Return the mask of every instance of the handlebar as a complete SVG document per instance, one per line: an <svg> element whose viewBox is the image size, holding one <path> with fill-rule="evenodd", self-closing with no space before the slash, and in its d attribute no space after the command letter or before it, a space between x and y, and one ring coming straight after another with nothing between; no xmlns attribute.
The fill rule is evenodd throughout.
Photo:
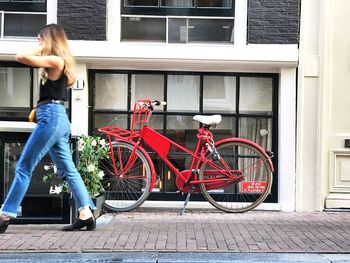
<svg viewBox="0 0 350 263"><path fill-rule="evenodd" d="M164 101L154 100L152 103L153 106L164 106L168 103L165 101Z"/></svg>
<svg viewBox="0 0 350 263"><path fill-rule="evenodd" d="M153 110L153 107L156 106L164 106L168 104L166 103L168 102L164 101L155 100L151 102L149 101L138 101L138 103L141 107L145 107L144 106L149 108L149 109Z"/></svg>

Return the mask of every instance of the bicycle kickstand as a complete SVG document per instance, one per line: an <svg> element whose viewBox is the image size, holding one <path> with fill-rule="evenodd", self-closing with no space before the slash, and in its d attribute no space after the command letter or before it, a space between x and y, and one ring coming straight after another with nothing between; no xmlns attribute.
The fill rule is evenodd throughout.
<svg viewBox="0 0 350 263"><path fill-rule="evenodd" d="M186 207L190 198L191 193L194 191L195 187L193 185L190 190L187 194L184 204L180 212L180 215L183 215L185 212Z"/></svg>

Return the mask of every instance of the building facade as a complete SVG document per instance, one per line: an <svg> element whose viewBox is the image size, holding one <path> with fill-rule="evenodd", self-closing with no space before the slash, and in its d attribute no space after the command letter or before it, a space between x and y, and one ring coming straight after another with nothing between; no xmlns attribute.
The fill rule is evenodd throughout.
<svg viewBox="0 0 350 263"><path fill-rule="evenodd" d="M348 85L350 76L349 71L349 37L347 33L350 20L347 14L350 7L349 1L343 0L333 1L329 0L301 1L301 20L300 51L298 72L297 127L297 160L296 165L297 183L296 188L297 192L296 205L297 210L343 209L350 207L350 186L349 181L350 175L349 164L350 164L348 143L350 127L346 109L349 104L350 91Z"/></svg>
<svg viewBox="0 0 350 263"><path fill-rule="evenodd" d="M2 196L6 195L6 188L11 179L12 167L20 151L16 139L21 135L22 144L33 125L26 122L26 117L38 97L38 73L36 69L31 69L15 63L14 54L36 45L36 33L45 23L58 23L65 28L76 60L77 84L72 88L71 101L67 106L72 122L72 135L96 133L98 128L110 124L115 124L126 128L130 127L130 115L133 103L137 99L145 98L167 100L167 106L155 112L151 125L173 139L191 148L198 124L192 121L192 116L199 114L222 114L223 120L214 133L218 138L226 136L237 136L250 139L275 153L274 164L276 168L271 195L259 208L271 210L292 211L305 208L301 205L311 194L299 189L301 177L296 171L301 171L296 153L300 134L297 119L301 115L297 97L297 81L302 80L298 73L300 6L299 0L268 1L264 0L168 0L132 1L99 0L89 1L46 0L20 1L11 0L0 3L1 27L0 52L1 79L0 86L0 117L2 172ZM155 189L150 196L150 200L176 202L180 200L176 193L174 176L156 159L157 180ZM173 158L181 167L187 160L174 151ZM323 208L314 205L310 210L318 210ZM32 189L32 195L44 190ZM297 150L303 152L303 147Z"/></svg>

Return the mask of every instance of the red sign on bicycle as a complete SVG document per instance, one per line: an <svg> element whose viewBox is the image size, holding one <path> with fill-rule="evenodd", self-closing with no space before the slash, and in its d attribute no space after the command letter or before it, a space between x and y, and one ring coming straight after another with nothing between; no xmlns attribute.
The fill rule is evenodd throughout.
<svg viewBox="0 0 350 263"><path fill-rule="evenodd" d="M244 181L242 184L242 192L260 193L264 192L267 182L263 181Z"/></svg>

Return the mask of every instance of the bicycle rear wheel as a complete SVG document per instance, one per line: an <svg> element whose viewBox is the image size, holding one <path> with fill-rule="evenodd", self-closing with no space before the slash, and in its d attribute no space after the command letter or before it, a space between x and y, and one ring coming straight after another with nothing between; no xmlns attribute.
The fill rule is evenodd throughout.
<svg viewBox="0 0 350 263"><path fill-rule="evenodd" d="M151 183L151 169L147 159L143 153L138 148L132 156L134 145L124 142L113 142L113 149L116 172L115 172L112 158L110 154L109 159L103 160L100 165L105 174L101 183L105 191L106 199L104 205L108 210L115 212L121 212L130 211L140 206L148 197ZM128 161L132 158L130 162Z"/></svg>
<svg viewBox="0 0 350 263"><path fill-rule="evenodd" d="M224 180L217 182L201 183L200 188L203 195L214 207L227 212L246 212L256 207L264 201L270 192L272 183L272 172L265 155L255 147L243 142L230 141L221 144L216 147L220 157L220 160L213 161L215 168L208 164L203 163L200 168L199 180L212 179L225 179L229 178L220 171L228 171L227 166L223 166L225 162L229 167L231 175L233 171L242 178L238 183L231 180Z"/></svg>

